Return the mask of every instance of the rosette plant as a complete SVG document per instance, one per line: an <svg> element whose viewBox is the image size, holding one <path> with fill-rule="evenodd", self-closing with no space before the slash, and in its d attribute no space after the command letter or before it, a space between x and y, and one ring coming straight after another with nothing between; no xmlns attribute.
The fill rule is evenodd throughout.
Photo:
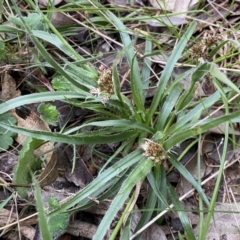
<svg viewBox="0 0 240 240"><path fill-rule="evenodd" d="M150 79L151 54L153 40L150 35L145 36L145 54L141 57L143 64L140 71L138 54L134 48L134 40L129 36L129 31L122 21L109 11L98 10L99 18L113 27L119 33L123 47L114 61L111 70L103 67L97 68L85 63L94 59L84 59L68 44L64 38L50 22L46 16L40 14L42 22L46 23L52 33L30 27L27 19L20 17L21 26L1 26L1 30L7 32L17 32L27 34L37 48L46 66L56 69L56 75L52 82L56 90L55 92L36 93L15 98L0 104L0 114L22 105L38 102L43 102L59 100L67 102L77 107L90 110L96 113L91 119L77 127L52 133L20 128L0 121L0 126L8 130L34 138L52 142L91 146L93 153L98 154L94 147L97 144L103 144L118 143L115 153L111 156L105 156L106 162L92 182L65 202L45 213L47 217L56 216L61 213L78 211L96 204L91 198L101 201L108 198L112 199L111 205L103 218L93 239L98 240L103 239L119 210L124 207L123 215L109 239L114 239L122 226L123 230L122 239L132 239L130 235L130 227L132 214L128 214L128 210L137 192L136 185L146 180L149 184L150 188L144 211L135 231L136 232L152 219L154 215L170 208L169 197L178 209L183 210L173 189L166 179L167 170L165 162L177 169L193 186L197 190L200 200L204 201L209 210L213 209L214 198L210 203L200 185L182 165L181 160L184 154L178 156L174 151L184 140L197 138L201 134L222 123L226 123L226 137L223 144L227 146L229 122L236 121L240 111L229 113L227 96L240 93L239 89L222 73L214 63L205 62L187 69L186 71L175 79L172 79L172 72L185 49L196 27L196 23L191 23L179 40L161 73L157 78L157 84L156 91L149 104L146 100L146 93L151 84ZM211 96L193 101L197 82L202 80L206 74L210 74L217 90ZM117 66L119 58L126 56L130 72L129 76L131 97L122 94ZM43 41L49 42L68 55L68 59L62 58L63 66L56 62L47 51L44 46ZM217 103L223 105L226 115L216 118L210 117L200 120L201 113ZM180 211L179 216L189 240L194 239L194 235L185 213ZM182 81L186 76L190 76L191 83L188 89L184 91ZM126 215L130 220L123 226L123 220ZM93 10L101 6L97 3L92 3ZM90 125L95 128L88 131Z"/></svg>

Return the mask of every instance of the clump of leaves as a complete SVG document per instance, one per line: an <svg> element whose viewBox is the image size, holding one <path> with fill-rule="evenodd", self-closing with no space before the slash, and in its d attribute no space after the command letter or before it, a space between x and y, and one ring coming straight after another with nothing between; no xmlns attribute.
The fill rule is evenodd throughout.
<svg viewBox="0 0 240 240"><path fill-rule="evenodd" d="M0 127L0 152L3 151L7 150L13 143L13 138L16 134L16 133L6 129L2 127ZM9 113L3 113L5 114L0 114L0 122L6 123L12 125L16 125L16 119Z"/></svg>
<svg viewBox="0 0 240 240"><path fill-rule="evenodd" d="M59 117L58 112L56 108L57 107L53 105L48 103L49 104L40 104L37 109L41 116L41 118L49 124L55 126L56 126L57 122L59 121Z"/></svg>
<svg viewBox="0 0 240 240"><path fill-rule="evenodd" d="M53 133L22 129L0 122L0 126L36 138L56 142L63 142L71 144L92 144L94 154L99 154L94 148L94 144L101 144L119 142L119 147L100 170L98 176L87 186L66 202L55 208L50 210L46 217L56 216L61 213L72 212L88 207L94 204L88 197L101 201L114 195L111 205L98 228L93 240L103 239L115 216L129 198L135 185L145 179L149 182L150 188L146 206L149 210L143 213L135 231L141 228L155 213L155 208L166 209L169 196L175 204L179 203L178 199L173 193L166 178L166 171L162 163L167 159L193 186L197 191L201 199L209 206L209 201L200 186L180 162L182 156L176 156L172 149L185 140L196 136L222 123L236 120L240 112L229 113L226 99L224 94L236 92L240 94L239 90L224 74L220 72L215 64L206 62L190 69L171 82L170 78L173 70L184 49L195 29L196 24L192 23L178 42L162 73L154 96L150 105L146 108L146 98L145 89L149 88L150 64L147 58L152 49L152 40L150 36L146 38L145 61L141 72L133 47L134 43L128 34L129 31L112 12L104 11L104 20L113 25L120 35L124 48L119 54L111 69L112 79L108 78L110 71L106 71L108 81L111 85L111 95L106 99L104 95L98 94L92 94L92 89L102 88L97 81L101 76L97 74L97 70L85 64L75 64L64 59L64 68L55 62L38 39L43 39L50 42L60 49L69 49L65 53L72 59L79 58L59 36L57 30L53 28L55 42L46 34L34 31L23 24L32 41L38 48L40 53L52 67L59 73L55 86L59 91L52 93L38 93L29 97L23 96L0 105L0 114L22 104L39 101L64 100L78 107L90 109L96 113L96 117L81 125L60 133ZM126 54L131 71L130 78L130 84L132 99L127 98L121 91L117 67L118 58ZM211 75L217 90L214 94L193 104L196 83L202 80L207 73ZM201 113L215 104L223 102L227 113L223 117L200 120ZM183 224L186 235L189 239L194 239L193 231L184 211L180 211L179 217ZM191 79L191 83L187 91L183 91L183 85L180 81L188 75ZM117 227L110 239L114 239L121 226ZM130 225L125 225L123 230L130 232ZM227 87L223 88L219 82L224 83ZM89 126L94 126L94 130L89 130ZM138 148L133 148L134 144L138 144ZM94 6L101 7L97 2ZM152 146L154 151L147 149ZM120 153L123 157L119 160Z"/></svg>

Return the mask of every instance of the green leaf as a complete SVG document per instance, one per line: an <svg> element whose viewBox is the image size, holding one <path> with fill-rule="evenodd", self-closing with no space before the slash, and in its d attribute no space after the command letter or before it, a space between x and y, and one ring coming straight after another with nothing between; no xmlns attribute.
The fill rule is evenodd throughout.
<svg viewBox="0 0 240 240"><path fill-rule="evenodd" d="M6 58L5 49L5 42L1 40L0 41L0 60L4 60Z"/></svg>
<svg viewBox="0 0 240 240"><path fill-rule="evenodd" d="M33 176L33 180L35 187L35 193L36 205L38 212L38 214L39 226L42 239L47 240L52 240L52 238L49 229L49 223L48 225L47 220L44 210L44 208L41 193L41 191L38 183L34 177Z"/></svg>
<svg viewBox="0 0 240 240"><path fill-rule="evenodd" d="M116 17L112 12L108 11L105 12L111 22L119 33L126 52L126 56L128 61L129 67L132 69L131 74L131 82L130 80L132 95L133 93L133 98L138 110L144 112L144 100L143 87L142 85L140 71L139 66L137 61L133 43L134 43L131 39L128 33L128 30L118 17Z"/></svg>
<svg viewBox="0 0 240 240"><path fill-rule="evenodd" d="M102 240L104 237L106 233L109 228L112 221L128 197L133 188L136 184L138 182L144 178L145 178L152 168L154 164L151 160L141 157L144 158L139 163L132 171L128 176L122 186L117 195L112 202L111 206L109 208L100 224L96 233L93 238L93 240Z"/></svg>
<svg viewBox="0 0 240 240"><path fill-rule="evenodd" d="M102 173L96 178L87 186L75 195L67 202L63 203L59 208L63 211L69 209L77 204L79 205L79 207L85 204L90 201L89 196L94 197L98 196L99 194L104 192L104 191L115 183L115 181L116 177L120 181L119 176L126 171L126 169L130 168L143 159L142 152L140 149L138 149L128 155L106 170ZM111 189L109 190L114 192L118 190L118 189L114 190L114 191ZM54 211L50 214L54 214L57 210ZM127 176L123 176L124 181L126 177ZM118 184L117 180L116 184Z"/></svg>
<svg viewBox="0 0 240 240"><path fill-rule="evenodd" d="M172 156L169 158L170 163L176 168L185 179L193 185L193 186L198 192L200 196L207 205L209 206L209 202L208 199L205 194L202 188L199 184L200 183L196 182L192 175L189 172L180 162L175 159L175 157L170 154L168 155Z"/></svg>
<svg viewBox="0 0 240 240"><path fill-rule="evenodd" d="M27 17L23 17L23 18L25 22L31 30L32 29L41 29L43 28L43 24L41 23L42 17L40 14L36 13L29 13ZM18 25L22 27L24 30L24 25L21 19L22 18L13 17L11 16L8 18L9 22L10 22L16 25Z"/></svg>
<svg viewBox="0 0 240 240"><path fill-rule="evenodd" d="M19 157L19 159L14 169L14 172L13 183L19 185L27 185L32 183L32 178L31 174L40 169L41 169L41 165L42 161L34 156L34 150L41 146L43 142L44 141L30 138L25 141ZM17 187L17 191L19 195L23 198L26 198L28 189L25 187Z"/></svg>
<svg viewBox="0 0 240 240"><path fill-rule="evenodd" d="M51 92L35 93L28 95L20 96L7 101L0 104L0 114L4 113L14 108L27 104L46 101L61 100L81 98L85 99L85 98L93 96L90 93L85 95L85 93L83 96L82 92L74 92L70 91L72 92Z"/></svg>
<svg viewBox="0 0 240 240"><path fill-rule="evenodd" d="M56 108L57 107L49 103L47 104L40 104L37 109L41 116L41 118L49 124L54 125L52 126L56 126L58 121L59 121L59 117L58 112Z"/></svg>
<svg viewBox="0 0 240 240"><path fill-rule="evenodd" d="M102 144L107 143L120 142L125 140L129 138L134 138L140 132L136 130L124 130L123 128L115 129L117 128L99 130L79 133L80 134L70 135L66 131L64 134L51 132L39 131L22 128L21 128L6 124L0 122L0 126L4 127L5 128L27 136L48 141L59 142L71 144Z"/></svg>
<svg viewBox="0 0 240 240"><path fill-rule="evenodd" d="M69 49L59 38L59 37L54 34L46 32L47 31L33 30L32 31L32 32L34 36L46 41L54 45L55 46L60 50L69 56L74 60L78 60L72 53Z"/></svg>
<svg viewBox="0 0 240 240"><path fill-rule="evenodd" d="M48 219L48 224L49 230L54 240L55 239L56 239L61 235L66 232L67 227L69 222L70 214L68 213L58 213L57 215L51 216Z"/></svg>
<svg viewBox="0 0 240 240"><path fill-rule="evenodd" d="M167 182L169 196L170 196L172 201L174 205L177 210L178 215L183 227L184 228L187 239L195 240L196 239L194 235L193 230L190 223L188 219L188 217L185 211L184 212L184 208L180 201L179 202L178 196L169 182Z"/></svg>
<svg viewBox="0 0 240 240"><path fill-rule="evenodd" d="M13 138L11 138L17 134L13 131L7 130L4 128L0 127L0 152L8 149L13 143ZM11 114L7 113L0 115L0 122L5 123L11 124L15 125L17 121L16 120Z"/></svg>
<svg viewBox="0 0 240 240"><path fill-rule="evenodd" d="M180 56L181 56L182 52L190 38L194 31L196 27L196 23L192 22L186 32L181 38L171 55L163 71L159 80L159 84L151 104L149 111L147 115L147 123L150 123L155 112L164 94L165 88L169 80L176 63Z"/></svg>
<svg viewBox="0 0 240 240"><path fill-rule="evenodd" d="M15 193L12 193L11 195L0 203L0 210L4 208L4 206L13 198L13 194Z"/></svg>
<svg viewBox="0 0 240 240"><path fill-rule="evenodd" d="M59 75L57 76L56 76L52 79L51 84L52 82L52 87L57 90L60 91L75 91L75 89L76 87L69 82L64 76Z"/></svg>

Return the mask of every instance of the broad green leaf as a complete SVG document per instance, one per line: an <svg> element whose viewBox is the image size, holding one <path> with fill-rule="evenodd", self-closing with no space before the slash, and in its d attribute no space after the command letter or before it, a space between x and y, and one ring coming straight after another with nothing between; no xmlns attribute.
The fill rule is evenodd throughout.
<svg viewBox="0 0 240 240"><path fill-rule="evenodd" d="M40 104L37 109L40 114L42 119L49 124L54 125L52 126L56 126L58 121L59 121L59 117L58 112L56 108L57 107L49 103L47 104Z"/></svg>
<svg viewBox="0 0 240 240"><path fill-rule="evenodd" d="M66 54L74 60L78 60L72 53L69 49L59 38L59 37L52 33L46 32L47 31L36 30L32 30L32 33L34 36L39 38L50 43L56 47L61 51Z"/></svg>
<svg viewBox="0 0 240 240"><path fill-rule="evenodd" d="M75 86L70 83L64 76L61 75L57 75L59 76L56 76L52 79L51 84L52 82L52 87L57 90L60 91L75 91Z"/></svg>
<svg viewBox="0 0 240 240"><path fill-rule="evenodd" d="M38 148L43 142L44 141L30 138L25 141L19 157L19 159L14 169L14 172L13 183L19 185L27 185L32 183L32 174L36 171L41 169L41 165L42 161L36 157L34 155L34 150ZM17 191L19 195L23 198L27 197L28 188L24 187L17 187Z"/></svg>
<svg viewBox="0 0 240 240"><path fill-rule="evenodd" d="M4 128L0 127L0 152L3 151L7 150L13 143L13 137L17 134L13 131L7 130ZM8 113L3 113L5 114L0 114L0 122L4 123L11 124L15 125L17 121L12 115Z"/></svg>
<svg viewBox="0 0 240 240"><path fill-rule="evenodd" d="M54 240L55 239L56 239L61 235L66 232L67 227L69 222L70 216L70 214L68 213L58 213L58 214L51 216L47 218L48 228L49 226L49 231Z"/></svg>
<svg viewBox="0 0 240 240"><path fill-rule="evenodd" d="M28 16L24 17L22 17L30 29L41 29L43 28L43 24L41 23L42 19L42 16L40 14L36 13L29 13ZM24 25L21 19L22 18L14 17L11 16L8 18L9 22L10 22L16 25L21 26L24 30Z"/></svg>

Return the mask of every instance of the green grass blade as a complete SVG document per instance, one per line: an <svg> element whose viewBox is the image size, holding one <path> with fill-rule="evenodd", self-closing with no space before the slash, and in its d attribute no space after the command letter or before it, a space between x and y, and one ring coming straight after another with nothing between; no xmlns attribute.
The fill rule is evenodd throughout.
<svg viewBox="0 0 240 240"><path fill-rule="evenodd" d="M43 40L50 43L56 47L65 54L66 54L74 60L75 60L79 60L79 58L77 59L75 55L73 55L72 51L69 51L68 47L54 34L46 32L47 31L36 30L32 30L32 35ZM82 59L81 57L80 59L81 61Z"/></svg>
<svg viewBox="0 0 240 240"><path fill-rule="evenodd" d="M147 89L149 88L150 82L150 78L151 72L150 70L152 61L146 57L145 57L142 69L142 79L144 94L144 100L145 100L147 92ZM148 55L152 53L152 41L150 39L146 39L145 44L145 50L144 54L145 56Z"/></svg>
<svg viewBox="0 0 240 240"><path fill-rule="evenodd" d="M145 177L151 169L153 165L153 161L143 158L139 163L133 170L129 175L126 180L123 184L122 187L117 195L112 202L112 203L109 209L106 213L96 233L93 238L93 240L102 240L104 237L106 233L109 228L112 221L126 200L129 196L129 194L133 188L136 184L138 182Z"/></svg>
<svg viewBox="0 0 240 240"><path fill-rule="evenodd" d="M4 128L9 130L14 131L19 134L21 134L38 139L44 140L45 141L49 141L65 143L74 144L100 144L118 142L123 141L129 138L135 137L138 133L139 132L135 130L131 130L121 131L115 133L116 129L112 129L111 133L109 130L105 130L94 132L90 132L73 135L56 133L42 131L30 130L23 128L16 127L12 125L10 125L0 122L0 126Z"/></svg>
<svg viewBox="0 0 240 240"><path fill-rule="evenodd" d="M41 193L41 191L37 181L35 180L37 179L33 179L33 180L35 187L35 194L36 204L38 212L38 214L39 226L42 239L47 240L52 240L51 234L48 227L47 220L44 209Z"/></svg>
<svg viewBox="0 0 240 240"><path fill-rule="evenodd" d="M154 133L153 129L143 124L135 122L135 121L128 120L122 119L118 119L120 120L114 120L98 121L85 124L74 129L77 130L78 130L87 126L91 126L106 127L115 127L119 126L121 127L125 127L128 129L136 129L144 131L150 133Z"/></svg>
<svg viewBox="0 0 240 240"><path fill-rule="evenodd" d="M189 172L180 162L175 159L175 157L170 155L169 161L170 161L172 165L176 168L185 179L193 185L193 186L198 192L200 196L207 205L209 205L209 202L201 186L201 185L198 184L193 177Z"/></svg>
<svg viewBox="0 0 240 240"><path fill-rule="evenodd" d="M186 239L196 240L194 239L196 239L194 235L193 230L189 221L186 213L184 210L184 208L179 200L179 198L178 196L169 182L167 184L168 188L168 192L170 197L172 201L172 202L177 210L177 213L184 229L185 231Z"/></svg>
<svg viewBox="0 0 240 240"><path fill-rule="evenodd" d="M13 198L13 192L11 195L0 203L0 209L3 209L6 204Z"/></svg>
<svg viewBox="0 0 240 240"><path fill-rule="evenodd" d="M169 80L173 70L177 61L181 55L183 50L188 42L196 27L196 23L194 22L190 24L190 25L186 32L182 37L170 56L159 80L159 84L153 99L149 110L147 116L147 121L146 119L147 124L149 124L157 108L158 107L164 93L167 83Z"/></svg>
<svg viewBox="0 0 240 240"><path fill-rule="evenodd" d="M105 11L104 13L110 21L115 27L116 29L119 33L123 44L126 49L126 54L129 66L132 69L131 74L132 75L131 80L131 88L133 96L134 101L136 105L139 110L140 111L144 112L144 102L143 87L142 85L140 71L133 45L133 43L128 33L128 31L124 24L120 21L120 19L116 17L113 13L109 11Z"/></svg>
<svg viewBox="0 0 240 240"><path fill-rule="evenodd" d="M159 131L167 130L163 128L164 127L169 116L175 106L178 99L183 89L183 85L181 84L176 84L172 89L171 91L164 102L163 106L159 114L156 126L156 130Z"/></svg>
<svg viewBox="0 0 240 240"><path fill-rule="evenodd" d="M207 216L205 220L203 228L201 232L201 240L204 240L206 237L210 222L214 213L214 209L219 192L219 190L221 186L221 182L223 174L225 163L226 156L228 151L228 147L229 129L229 123L226 123L224 132L225 132L224 142L223 149L221 157L221 161L219 170L219 174L218 174L214 189L211 199L210 206L209 205ZM224 104L225 110L225 114L228 114L229 112L228 100L225 95L222 87L221 84L214 79L214 81L215 85L221 94L222 100ZM229 81L227 78L227 82ZM221 75L224 76L226 75Z"/></svg>
<svg viewBox="0 0 240 240"><path fill-rule="evenodd" d="M227 85L232 89L238 93L239 94L240 94L240 90L239 89L225 74L220 71L214 63L211 64L210 72L212 75L218 79L223 83Z"/></svg>
<svg viewBox="0 0 240 240"><path fill-rule="evenodd" d="M28 95L21 96L7 101L0 104L0 114L2 114L10 110L20 106L33 103L51 101L60 100L75 99L80 98L84 99L88 96L84 94L84 95L79 92L44 92L42 93L35 93ZM91 96L90 93L89 96Z"/></svg>
<svg viewBox="0 0 240 240"><path fill-rule="evenodd" d="M135 150L135 151L131 153L109 168L92 181L90 184L83 189L67 202L62 204L59 208L63 211L65 211L77 205L81 206L83 201L85 205L86 201L90 202L89 196L94 197L98 196L99 194L104 192L106 189L110 187L108 183L111 183L113 179L117 178L123 172L130 167L139 162L143 159L142 152L141 150ZM54 214L57 210L55 210L50 214Z"/></svg>

